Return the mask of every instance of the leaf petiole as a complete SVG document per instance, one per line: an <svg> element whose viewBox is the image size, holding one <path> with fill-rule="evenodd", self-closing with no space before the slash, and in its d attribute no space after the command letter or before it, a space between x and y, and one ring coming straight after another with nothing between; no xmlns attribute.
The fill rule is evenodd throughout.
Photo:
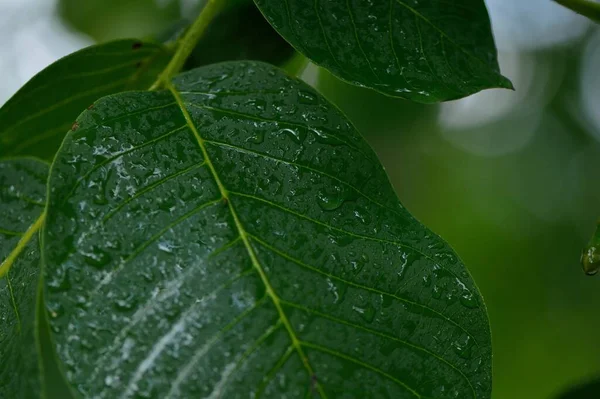
<svg viewBox="0 0 600 399"><path fill-rule="evenodd" d="M166 83L181 70L185 62L204 33L212 20L221 10L225 3L220 0L207 0L207 2L194 22L187 31L181 40L177 42L177 48L173 57L169 63L149 90L154 90L165 87Z"/></svg>

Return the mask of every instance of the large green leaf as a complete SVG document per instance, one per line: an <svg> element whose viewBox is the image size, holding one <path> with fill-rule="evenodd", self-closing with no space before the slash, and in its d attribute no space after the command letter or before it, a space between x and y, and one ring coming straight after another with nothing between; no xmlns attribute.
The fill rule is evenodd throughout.
<svg viewBox="0 0 600 399"><path fill-rule="evenodd" d="M176 77L166 91L124 93L103 98L78 118L78 129L69 133L51 169L47 222L43 233L49 307L55 309L52 323L60 359L65 363L68 380L87 398L172 397L331 397L446 398L489 398L491 390L491 350L489 329L484 304L466 269L446 243L415 220L399 202L375 154L343 115L310 87L266 64L251 62L231 62L196 69Z"/></svg>
<svg viewBox="0 0 600 399"><path fill-rule="evenodd" d="M51 160L65 135L80 112L102 96L127 90L149 88L170 59L170 53L159 45L133 40L120 40L113 42L89 47L67 56L52 64L34 77L13 96L0 110L0 157L20 155L31 155Z"/></svg>
<svg viewBox="0 0 600 399"><path fill-rule="evenodd" d="M48 174L48 165L39 161L28 159L0 161L0 360L0 398L12 399L19 398L29 399L40 396L41 388L39 358L38 320L36 316L40 261L38 233L42 223L46 190L45 184Z"/></svg>
<svg viewBox="0 0 600 399"><path fill-rule="evenodd" d="M299 51L316 63L330 70L337 76L351 83L371 88L388 95L427 103L460 98L487 88L512 88L511 82L499 73L496 50L486 9L483 0L399 0L377 1L351 0L254 0L272 25Z"/></svg>

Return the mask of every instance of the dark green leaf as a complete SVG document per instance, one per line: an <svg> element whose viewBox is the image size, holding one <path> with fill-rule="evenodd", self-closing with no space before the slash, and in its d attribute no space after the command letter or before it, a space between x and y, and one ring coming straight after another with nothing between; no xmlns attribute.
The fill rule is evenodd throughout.
<svg viewBox="0 0 600 399"><path fill-rule="evenodd" d="M558 399L591 399L600 397L600 378L596 378L596 379L587 383L578 386L571 389L556 398Z"/></svg>
<svg viewBox="0 0 600 399"><path fill-rule="evenodd" d="M40 368L38 362L39 345L36 313L40 260L38 233L42 223L48 171L48 165L39 161L28 159L0 161L0 360L0 398L12 399L19 398L28 399L38 397L41 391Z"/></svg>
<svg viewBox="0 0 600 399"><path fill-rule="evenodd" d="M57 10L63 20L73 28L92 38L99 43L125 38L153 37L164 30L180 16L181 6L185 0L57 0ZM199 3L205 0L191 0L193 2ZM190 0L185 2L189 4Z"/></svg>
<svg viewBox="0 0 600 399"><path fill-rule="evenodd" d="M127 90L149 88L163 69L170 57L169 52L159 45L132 40L121 40L105 44L92 46L62 58L39 73L17 92L0 110L0 157L20 155L32 155L51 160L65 135L80 112L102 96Z"/></svg>
<svg viewBox="0 0 600 399"><path fill-rule="evenodd" d="M252 1L231 7L222 13L213 21L187 61L185 70L218 62L237 60L256 60L268 62L272 64L279 65L289 60L296 51L278 34L264 18Z"/></svg>
<svg viewBox="0 0 600 399"><path fill-rule="evenodd" d="M168 91L124 93L104 98L78 118L79 128L68 135L51 169L48 220L43 234L49 307L58 310L52 321L58 353L66 366L68 379L85 397L106 398L158 397L289 398L324 397L447 398L490 398L491 388L491 343L484 304L468 272L448 245L414 219L400 204L375 154L343 115L310 87L264 63L232 62L200 68L176 77Z"/></svg>
<svg viewBox="0 0 600 399"><path fill-rule="evenodd" d="M488 16L483 0L400 0L378 1L350 0L254 0L262 12L279 33L304 55L348 82L374 89L388 95L427 103L460 98L487 88L512 88L510 81L500 75L495 47Z"/></svg>

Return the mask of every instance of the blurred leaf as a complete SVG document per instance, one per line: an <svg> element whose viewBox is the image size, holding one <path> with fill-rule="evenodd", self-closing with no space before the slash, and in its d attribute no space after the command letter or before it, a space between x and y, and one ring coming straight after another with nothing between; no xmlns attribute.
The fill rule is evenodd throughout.
<svg viewBox="0 0 600 399"><path fill-rule="evenodd" d="M75 29L90 36L98 42L135 37L141 37L145 38L154 37L176 21L180 16L180 0L62 0L58 0L59 12L62 18Z"/></svg>
<svg viewBox="0 0 600 399"><path fill-rule="evenodd" d="M554 0L558 3L570 9L575 12L587 17L593 21L600 22L600 3L594 1L582 0Z"/></svg>
<svg viewBox="0 0 600 399"><path fill-rule="evenodd" d="M268 396L275 397L344 396L466 398L491 398L491 351L490 334L483 301L463 264L445 242L414 219L400 204L375 154L343 115L309 86L269 65L255 62L228 62L187 71L168 84L168 91L124 93L106 97L78 118L78 129L69 133L52 167L48 216L44 237L49 307L63 310L52 319L59 357L65 361L70 380L85 396L132 397Z"/></svg>
<svg viewBox="0 0 600 399"><path fill-rule="evenodd" d="M500 75L495 47L488 16L483 0L427 0L415 1L392 0L385 2L354 0L339 1L285 0L254 0L272 25L299 51L317 64L326 68L342 79L354 84L371 88L388 95L428 103L461 98L484 89L493 87L512 88L510 81Z"/></svg>
<svg viewBox="0 0 600 399"><path fill-rule="evenodd" d="M17 92L0 110L0 158L19 155L31 155L47 160L51 160L67 132L80 112L102 96L127 90L146 89L150 87L169 60L170 54L163 46L132 40L120 40L113 42L89 47L60 59L36 75Z"/></svg>
<svg viewBox="0 0 600 399"><path fill-rule="evenodd" d="M40 345L37 328L38 290L40 259L38 233L42 223L46 190L46 180L48 173L48 165L39 161L28 159L0 161L0 335L0 397L8 399L19 398L25 399L39 397L41 390L41 369L38 363Z"/></svg>
<svg viewBox="0 0 600 399"><path fill-rule="evenodd" d="M557 397L557 399L594 399L600 397L600 378L590 382L576 387L571 389L565 393Z"/></svg>
<svg viewBox="0 0 600 399"><path fill-rule="evenodd" d="M246 2L240 5L228 8L213 20L202 38L188 59L184 69L188 70L193 68L223 61L246 60L255 60L267 62L276 65L280 65L287 61L294 55L295 51L271 26L252 2Z"/></svg>

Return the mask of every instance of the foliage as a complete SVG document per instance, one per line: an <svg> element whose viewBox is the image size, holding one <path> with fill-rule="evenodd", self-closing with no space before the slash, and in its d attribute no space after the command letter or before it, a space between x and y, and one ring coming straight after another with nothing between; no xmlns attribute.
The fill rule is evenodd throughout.
<svg viewBox="0 0 600 399"><path fill-rule="evenodd" d="M211 0L181 36L164 44L138 40L124 40L96 45L61 59L33 78L0 111L0 238L3 330L0 397L49 397L48 375L60 376L75 397L291 397L490 398L491 394L491 347L489 325L483 301L465 266L447 244L417 221L401 206L376 156L342 112L306 84L268 63L236 60L245 57L285 64L290 57L229 35L225 21L243 12L217 0ZM488 15L482 0L459 0L452 9L442 0L371 2L352 1L256 0L258 8L278 33L307 58L349 82L394 96L427 103L463 97L486 88L513 86L500 75ZM292 51L274 32L262 25L282 53ZM53 162L48 173L46 164L24 156L36 156ZM225 37L232 48L216 54ZM212 51L208 58L197 60L198 51Z"/></svg>

